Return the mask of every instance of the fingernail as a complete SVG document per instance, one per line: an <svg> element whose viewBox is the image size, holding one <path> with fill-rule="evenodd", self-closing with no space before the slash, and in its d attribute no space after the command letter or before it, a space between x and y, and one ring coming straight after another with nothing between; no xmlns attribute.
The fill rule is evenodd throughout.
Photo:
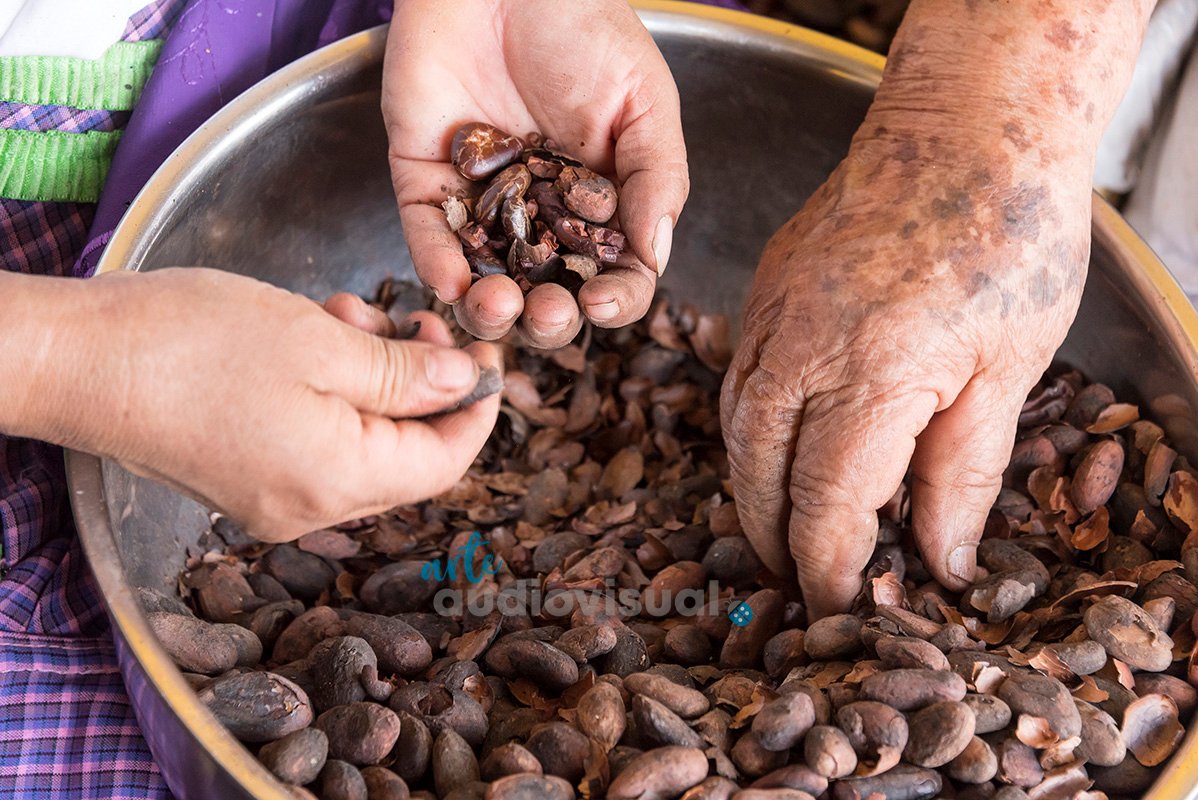
<svg viewBox="0 0 1198 800"><path fill-rule="evenodd" d="M606 302L587 306L587 314L593 320L601 322L613 319L619 312L619 305L614 301Z"/></svg>
<svg viewBox="0 0 1198 800"><path fill-rule="evenodd" d="M958 545L950 554L948 560L948 572L955 577L965 582L972 582L975 576L976 566L976 553L977 545L974 541Z"/></svg>
<svg viewBox="0 0 1198 800"><path fill-rule="evenodd" d="M668 215L662 217L657 224L655 231L653 243L653 250L656 262L656 268L659 276L664 274L671 253L672 245L673 221Z"/></svg>
<svg viewBox="0 0 1198 800"><path fill-rule="evenodd" d="M477 380L478 370L477 363L466 352L450 349L444 349L429 355L425 362L427 379L434 388L445 390L457 390L474 386Z"/></svg>

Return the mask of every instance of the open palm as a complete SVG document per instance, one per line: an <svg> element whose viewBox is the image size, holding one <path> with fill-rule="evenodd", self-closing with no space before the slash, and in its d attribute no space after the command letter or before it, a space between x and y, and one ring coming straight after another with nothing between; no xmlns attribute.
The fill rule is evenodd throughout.
<svg viewBox="0 0 1198 800"><path fill-rule="evenodd" d="M442 301L453 304L460 325L480 339L498 339L515 324L528 342L539 347L561 346L574 337L583 316L602 327L624 326L643 316L651 302L656 279L668 260L673 228L688 193L689 183L676 87L664 60L646 30L624 0L593 0L565 3L555 0L522 0L516 3L493 0L407 0L396 5L384 66L383 110L389 138L391 169L401 217L417 273ZM614 179L621 188L617 220L637 260L608 268L582 286L576 302L561 286L543 283L525 297L513 280L500 274L473 282L457 236L451 232L438 205L450 193L467 190L467 183L449 163L450 138L459 125L478 120L522 136L536 130L556 142L556 147Z"/></svg>

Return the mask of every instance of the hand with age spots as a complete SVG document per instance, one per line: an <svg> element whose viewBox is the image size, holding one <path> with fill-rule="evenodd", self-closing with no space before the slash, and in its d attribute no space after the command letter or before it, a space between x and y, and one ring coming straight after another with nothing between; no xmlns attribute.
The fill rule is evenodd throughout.
<svg viewBox="0 0 1198 800"><path fill-rule="evenodd" d="M469 332L482 339L498 339L515 326L533 347L555 347L568 343L579 331L584 316L599 327L618 327L639 319L649 309L657 276L668 262L673 228L689 190L676 87L660 52L625 0L566 3L555 0L453 0L403 0L397 2L384 65L383 110L389 136L392 174L406 236L418 274L442 301L453 304L458 322ZM613 177L621 187L617 219L634 258L587 281L576 300L555 283L536 286L525 298L514 281L500 274L474 282L457 237L450 230L439 204L449 194L466 190L467 183L450 164L450 138L461 124L480 120L520 136L537 130L593 169Z"/></svg>
<svg viewBox="0 0 1198 800"><path fill-rule="evenodd" d="M767 566L780 575L797 574L812 618L847 609L862 586L861 574L874 550L879 510L910 475L913 534L929 573L951 590L961 590L974 578L976 547L1008 461L1020 407L1067 333L1081 299L1090 243L1090 178L1099 136L1123 89L1151 3L1088 5L1017 0L1007 5L915 0L895 40L881 88L846 158L800 212L772 238L764 251L746 308L742 340L724 384L721 412L738 512L747 535ZM960 66L966 62L985 66L977 75Z"/></svg>

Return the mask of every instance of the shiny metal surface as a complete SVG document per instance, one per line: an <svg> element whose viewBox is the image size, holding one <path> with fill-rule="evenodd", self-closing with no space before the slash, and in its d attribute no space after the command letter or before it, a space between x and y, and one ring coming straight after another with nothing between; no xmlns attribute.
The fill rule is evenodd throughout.
<svg viewBox="0 0 1198 800"><path fill-rule="evenodd" d="M375 30L344 40L283 70L237 99L180 147L133 204L105 253L100 269L143 269L203 263L253 276L319 298L343 288L368 295L384 276L413 277L389 186L378 94L384 31ZM715 310L738 313L761 247L773 230L795 211L843 155L880 76L882 58L838 41L775 21L683 3L644 2L641 11L679 80L694 186L664 285L673 296ZM208 525L204 509L168 490L87 455L71 453L68 462L76 519L113 622L124 677L144 730L172 791L180 798L285 798L290 795L203 708L148 629L131 592L138 585L172 588L188 547ZM1198 403L1198 318L1163 267L1112 209L1096 200L1091 276L1079 317L1060 356L1127 396L1135 397L1164 423L1192 460L1198 457L1194 410ZM1198 765L1193 734L1147 798L1194 798Z"/></svg>

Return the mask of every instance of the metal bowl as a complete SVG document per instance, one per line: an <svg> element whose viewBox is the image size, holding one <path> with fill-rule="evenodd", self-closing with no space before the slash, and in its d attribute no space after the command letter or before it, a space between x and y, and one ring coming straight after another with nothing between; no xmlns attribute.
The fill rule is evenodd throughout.
<svg viewBox="0 0 1198 800"><path fill-rule="evenodd" d="M278 72L230 104L185 142L148 183L115 233L99 268L145 270L174 265L208 264L247 274L320 299L339 289L369 294L385 276L413 277L389 183L384 130L378 108L385 30L375 29L338 42ZM737 315L760 252L769 235L795 211L842 157L881 76L882 58L837 40L763 18L683 3L643 2L640 11L673 69L680 88L694 186L664 284L675 298ZM149 630L132 592L136 586L172 589L188 548L209 524L205 509L159 485L130 475L116 464L71 452L68 465L76 521L111 617L122 672L144 732L171 790L180 798L289 798L289 794L203 707ZM1111 208L1096 199L1091 275L1080 314L1060 355L1125 396L1137 398L1165 426L1192 461L1198 456L1194 419L1198 398L1198 318L1159 261ZM1154 799L1193 797L1198 768L1193 735L1147 796Z"/></svg>

